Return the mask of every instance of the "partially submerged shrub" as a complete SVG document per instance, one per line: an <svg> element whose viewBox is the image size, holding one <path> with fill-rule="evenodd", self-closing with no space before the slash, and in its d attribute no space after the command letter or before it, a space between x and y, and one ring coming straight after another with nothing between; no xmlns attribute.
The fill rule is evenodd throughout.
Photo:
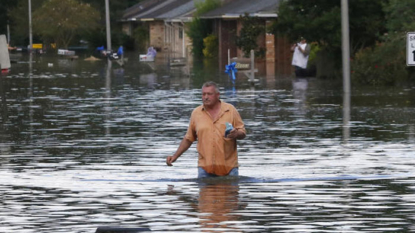
<svg viewBox="0 0 415 233"><path fill-rule="evenodd" d="M204 47L203 51L203 55L207 58L210 58L217 57L218 53L218 40L217 36L211 34L203 39Z"/></svg>
<svg viewBox="0 0 415 233"><path fill-rule="evenodd" d="M406 67L405 52L395 46L391 43L386 43L384 44L378 44L373 48L365 48L356 53L355 57L351 63L351 75L353 83L378 86L383 85L393 85L402 81L408 80L408 71Z"/></svg>

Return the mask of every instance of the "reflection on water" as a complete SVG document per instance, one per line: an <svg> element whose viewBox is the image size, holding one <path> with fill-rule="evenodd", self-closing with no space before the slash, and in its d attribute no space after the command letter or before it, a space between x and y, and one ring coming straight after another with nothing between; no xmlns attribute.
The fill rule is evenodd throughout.
<svg viewBox="0 0 415 233"><path fill-rule="evenodd" d="M238 215L233 215L234 211L238 210L240 206L238 201L239 193L239 186L230 184L215 183L210 185L205 185L200 187L198 203L198 211L202 214L199 221L202 229L206 229L213 228L220 228L230 230L232 230L232 226L227 225L232 221L238 221L239 219Z"/></svg>
<svg viewBox="0 0 415 233"><path fill-rule="evenodd" d="M89 182L65 188L54 188L40 187L36 188L2 185L2 202L0 216L4 220L1 227L3 232L92 232L100 226L147 227L156 232L279 232L283 231L310 232L320 231L331 232L413 232L413 205L415 205L413 190L413 179L403 178L393 179L300 181L292 182L222 184L211 184L203 186L193 182L174 182L174 187L169 183L124 182L100 183ZM86 185L96 187L87 189Z"/></svg>
<svg viewBox="0 0 415 233"><path fill-rule="evenodd" d="M234 213L236 211L246 209L246 203L239 202L239 180L215 179L211 180L204 180L198 183L198 187L199 191L197 195L190 195L183 191L177 191L171 184L168 188L168 194L175 196L181 201L187 204L191 209L189 212L195 212L198 216L198 228L200 227L201 231L205 232L218 231L234 231L241 228L234 226L242 217Z"/></svg>
<svg viewBox="0 0 415 233"><path fill-rule="evenodd" d="M355 88L349 98L342 96L342 86L332 80L259 77L259 82L251 84L241 76L233 82L226 74L212 68L218 65L196 63L193 67L171 69L161 61L150 65L137 62L132 59L123 67L108 61L58 60L52 56L34 57L34 64L23 60L14 64L10 73L0 77L0 194L0 232L94 232L98 226L147 227L154 232L343 232L409 232L413 230L414 182L414 166L415 90L414 86L377 89ZM173 168L165 166L165 157L175 151L186 130L192 109L200 104L200 86L209 79L221 84L221 98L237 107L246 125L249 137L239 142L240 180L214 179L201 182L197 180L197 155L195 146L191 147Z"/></svg>
<svg viewBox="0 0 415 233"><path fill-rule="evenodd" d="M343 140L346 144L347 143L350 137L350 112L351 106L350 99L351 99L349 90L343 93Z"/></svg>
<svg viewBox="0 0 415 233"><path fill-rule="evenodd" d="M295 100L296 100L294 105L297 106L298 110L301 115L304 115L306 112L306 102L308 83L308 78L294 78L292 82L293 84L293 96Z"/></svg>

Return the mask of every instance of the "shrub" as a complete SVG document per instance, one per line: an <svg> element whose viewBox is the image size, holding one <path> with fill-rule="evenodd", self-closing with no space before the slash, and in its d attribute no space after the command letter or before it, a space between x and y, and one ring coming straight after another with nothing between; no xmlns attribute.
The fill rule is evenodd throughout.
<svg viewBox="0 0 415 233"><path fill-rule="evenodd" d="M204 48L203 50L203 54L206 58L210 58L217 57L218 53L218 40L217 36L211 34L203 39Z"/></svg>
<svg viewBox="0 0 415 233"><path fill-rule="evenodd" d="M308 63L308 67L313 66L315 66L316 63L316 59L317 55L320 50L320 46L315 42L311 42L313 43L310 43L311 50L310 51Z"/></svg>
<svg viewBox="0 0 415 233"><path fill-rule="evenodd" d="M120 42L123 46L125 50L129 50L131 51L135 49L135 39L131 36L127 35L129 34L122 33L121 35Z"/></svg>
<svg viewBox="0 0 415 233"><path fill-rule="evenodd" d="M386 43L382 44L378 43L374 48L365 48L356 53L355 57L351 63L351 74L352 82L357 84L372 85L376 86L385 85L393 85L399 82L408 80L408 70L406 69L405 52L400 48L391 43Z"/></svg>
<svg viewBox="0 0 415 233"><path fill-rule="evenodd" d="M137 51L142 52L146 52L147 50L148 45L149 41L149 32L148 27L147 27L144 25L140 25L133 30L133 35L135 42L135 47Z"/></svg>
<svg viewBox="0 0 415 233"><path fill-rule="evenodd" d="M186 31L187 35L188 35L192 42L192 52L196 57L200 57L203 55L204 43L203 39L207 36L212 33L213 29L212 30L212 25L208 20L199 18L200 15L216 8L221 5L221 0L207 0L205 1L199 1L195 2L196 11L194 16L195 16L193 20L189 23L189 27Z"/></svg>
<svg viewBox="0 0 415 233"><path fill-rule="evenodd" d="M255 50L256 56L261 57L265 57L265 48L259 48L257 43L257 39L261 34L265 33L265 26L263 21L257 17L252 17L247 14L239 18L242 20L242 28L239 35L236 39L236 45L241 48L244 53L244 57L250 57L250 50Z"/></svg>

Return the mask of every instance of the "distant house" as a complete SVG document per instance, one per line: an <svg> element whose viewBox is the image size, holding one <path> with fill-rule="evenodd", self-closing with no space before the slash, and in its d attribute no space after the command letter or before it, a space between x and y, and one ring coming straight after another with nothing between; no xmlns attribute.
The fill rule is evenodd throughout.
<svg viewBox="0 0 415 233"><path fill-rule="evenodd" d="M187 28L186 24L193 19L193 15L195 11L195 2L205 0L146 0L135 5L125 11L121 21L123 25L123 31L130 35L137 26L142 25L149 28L149 46L153 46L160 51L170 52L173 57L190 57L191 47L191 42L185 32ZM265 27L278 17L277 12L279 4L281 0L222 0L222 6L204 14L200 18L212 20L214 32L219 39L219 66L223 68L227 64L228 50L229 48L231 57L243 57L242 51L238 49L235 43L235 39L242 28L242 23L239 16L247 14L250 16L260 18ZM258 68L261 74L273 75L274 74L287 74L291 73L291 55L290 46L285 38L281 38L272 34L265 33L256 40L259 46L266 49L266 54L264 59L259 59Z"/></svg>
<svg viewBox="0 0 415 233"><path fill-rule="evenodd" d="M128 34L131 35L134 29L139 25L144 25L149 27L149 46L153 46L158 50L171 52L177 57L187 57L190 52L191 43L185 32L185 23L190 21L192 19L191 15L195 10L194 0L147 0L133 6L125 11L121 21L123 25L123 31Z"/></svg>
<svg viewBox="0 0 415 233"><path fill-rule="evenodd" d="M221 7L202 15L201 18L213 20L215 33L219 39L219 62L221 67L223 67L227 64L228 50L229 48L231 57L243 57L243 52L235 45L235 39L243 26L239 16L247 14L250 16L260 18L264 26L268 26L274 20L278 17L277 12L280 0L235 0L229 2ZM265 33L256 40L259 46L266 49L265 62L261 62L261 67L258 69L264 73L270 75L277 73L282 74L286 74L291 73L291 55L289 43L283 38L276 37L272 34Z"/></svg>

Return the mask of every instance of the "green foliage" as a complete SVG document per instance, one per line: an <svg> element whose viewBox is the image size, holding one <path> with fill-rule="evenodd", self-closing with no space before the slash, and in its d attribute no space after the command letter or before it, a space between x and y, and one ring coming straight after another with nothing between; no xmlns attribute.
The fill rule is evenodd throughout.
<svg viewBox="0 0 415 233"><path fill-rule="evenodd" d="M121 35L120 41L121 43L119 44L123 45L124 49L127 50L134 50L135 48L135 41L134 37L127 35L129 34L123 33Z"/></svg>
<svg viewBox="0 0 415 233"><path fill-rule="evenodd" d="M0 0L0 22L3 22L1 23L0 24L0 34L6 34L7 32L7 23L10 19L10 17L8 13L9 10L17 4L17 1L4 0Z"/></svg>
<svg viewBox="0 0 415 233"><path fill-rule="evenodd" d="M398 53L399 49L391 43L377 44L374 48L369 48L363 49L357 53L351 64L352 68L351 74L353 83L356 84L372 85L376 86L383 85L392 85L406 80L408 76L408 72L406 68L405 55L402 51Z"/></svg>
<svg viewBox="0 0 415 233"><path fill-rule="evenodd" d="M282 1L279 8L278 17L271 29L272 33L286 35L290 40L295 41L302 36L309 41L315 41L330 50L338 50L341 46L341 1L325 0L304 1L302 0L290 0L288 1ZM383 4L389 0L354 0L349 2L349 12L350 36L352 54L362 48L373 45L385 31L384 20L384 13L382 9Z"/></svg>
<svg viewBox="0 0 415 233"><path fill-rule="evenodd" d="M140 2L145 1L143 0L109 0L109 2L111 30L115 29L119 26L120 26L119 20L122 16L124 11L128 8ZM105 28L106 21L105 20L106 11L105 6L105 0L78 0L84 3L90 4L92 7L98 11L101 17L101 19L100 23L101 27Z"/></svg>
<svg viewBox="0 0 415 233"><path fill-rule="evenodd" d="M212 32L211 27L210 29L210 24L205 20L197 18L194 18L190 24L189 22L189 26L187 31L186 32L192 42L192 53L197 57L201 57L203 53L203 47L204 49L203 42L203 38L205 37Z"/></svg>
<svg viewBox="0 0 415 233"><path fill-rule="evenodd" d="M119 46L123 46L124 48L124 50L133 50L135 46L135 42L134 38L121 31L117 30L112 30L111 35L112 49L115 50L119 48Z"/></svg>
<svg viewBox="0 0 415 233"><path fill-rule="evenodd" d="M195 5L196 11L194 16L197 17L198 17L203 14L208 12L220 6L221 5L221 1L219 0L206 0L204 1L195 1Z"/></svg>
<svg viewBox="0 0 415 233"><path fill-rule="evenodd" d="M236 45L241 48L244 53L245 58L250 56L250 51L253 50L255 51L256 55L261 57L265 56L265 49L258 46L257 41L258 37L265 32L265 24L262 20L257 17L252 17L246 14L240 17L242 24L242 28L239 35L236 39Z"/></svg>
<svg viewBox="0 0 415 233"><path fill-rule="evenodd" d="M411 0L354 0L349 2L349 17L352 66L352 80L354 84L375 85L391 85L407 80L409 75L414 73L414 68L405 68L405 41L406 32L411 31L415 28L415 16L409 10L415 8L415 1ZM290 40L295 40L301 36L306 37L308 41L316 41L324 51L331 51L331 54L337 54L336 58L330 59L336 62L335 66L340 66L341 44L341 10L340 1L324 0L307 1L295 0L283 1L279 9L279 16L272 28L272 33L286 35Z"/></svg>
<svg viewBox="0 0 415 233"><path fill-rule="evenodd" d="M189 23L189 27L186 33L192 41L193 53L196 57L201 57L203 54L203 50L204 46L203 43L203 39L212 33L212 26L207 20L201 19L197 16L203 15L202 14L214 9L220 6L220 0L208 0L204 1L195 2L196 11L194 19Z"/></svg>
<svg viewBox="0 0 415 233"><path fill-rule="evenodd" d="M204 44L203 55L207 58L212 58L217 57L218 53L218 45L219 45L217 36L210 34L212 35L210 35L203 39Z"/></svg>
<svg viewBox="0 0 415 233"><path fill-rule="evenodd" d="M381 39L382 42L377 44L375 47L363 49L357 53L352 63L352 76L354 83L374 85L390 85L408 81L410 74L414 74L414 68L406 68L406 50L404 40L408 31L412 31L415 26L415 17L409 9L413 9L415 6L415 1L409 0L391 0L386 3L384 3L383 8L386 15L386 22L385 24L388 31Z"/></svg>
<svg viewBox="0 0 415 233"><path fill-rule="evenodd" d="M104 28L96 28L98 29L90 30L85 36L86 40L87 40L89 45L89 49L91 49L95 50L97 47L104 46L106 47L106 32Z"/></svg>
<svg viewBox="0 0 415 233"><path fill-rule="evenodd" d="M386 26L389 33L389 37L397 35L404 37L405 35L399 33L405 32L414 31L415 25L415 16L412 11L415 7L415 1L411 0L390 0L386 3L384 3L384 10L386 13Z"/></svg>
<svg viewBox="0 0 415 233"><path fill-rule="evenodd" d="M85 34L84 37L88 42L89 46L89 49L94 50L98 47L104 46L106 49L107 45L106 36L106 32L105 28L97 28L99 29L92 30ZM131 37L124 33L116 30L115 30L111 32L111 39L112 49L114 50L118 49L118 47L122 45L124 48L124 50L132 50L135 48L134 39L135 38Z"/></svg>
<svg viewBox="0 0 415 233"><path fill-rule="evenodd" d="M99 13L88 4L81 3L75 0L67 0L63 1L59 0L48 0L39 8L33 13L33 23L34 29L41 34L45 41L54 42L57 44L58 48L67 48L70 44L75 36L84 33L97 27L99 18Z"/></svg>
<svg viewBox="0 0 415 233"><path fill-rule="evenodd" d="M320 45L318 43L312 42L314 43L310 43L311 50L310 51L308 63L308 66L313 66L315 65L318 53L321 49Z"/></svg>
<svg viewBox="0 0 415 233"><path fill-rule="evenodd" d="M145 52L148 46L149 40L149 32L148 27L144 26L145 25L141 25L136 28L135 28L133 32L133 36L135 40L135 45L137 50L141 52Z"/></svg>
<svg viewBox="0 0 415 233"><path fill-rule="evenodd" d="M6 22L10 20L11 41L12 45L27 45L29 40L28 36L28 0L0 0L0 22ZM120 1L110 0L109 3L110 10L111 30L119 33L121 24L117 23L122 15L124 10L133 5L144 0L124 0ZM99 22L100 31L105 29L105 0L77 0L80 2L90 4L92 8L98 11L101 19ZM31 0L32 12L33 14L38 8L42 7L43 3L49 0ZM33 36L34 42L41 42L39 33L34 27ZM0 33L6 33L6 23L0 24ZM131 38L127 38L124 34L121 39L125 43L131 44ZM77 33L73 38L81 38L85 39L85 35ZM44 40L52 40L54 39L43 35L42 36ZM63 6L66 4L66 0L61 0ZM85 20L84 24L90 24L91 22ZM97 32L95 30L89 30L89 33ZM100 33L98 35L94 35L95 38L101 35ZM96 24L96 22L92 22L92 24ZM92 38L92 35L87 36ZM105 40L105 33L104 38Z"/></svg>
<svg viewBox="0 0 415 233"><path fill-rule="evenodd" d="M29 45L29 28L28 24L29 20L28 13L28 0L17 0L12 8L8 9L10 19L11 43L13 45ZM46 0L31 0L32 6L32 12L36 11L37 9L41 7ZM36 43L41 42L41 38L37 31L33 30L33 42Z"/></svg>

